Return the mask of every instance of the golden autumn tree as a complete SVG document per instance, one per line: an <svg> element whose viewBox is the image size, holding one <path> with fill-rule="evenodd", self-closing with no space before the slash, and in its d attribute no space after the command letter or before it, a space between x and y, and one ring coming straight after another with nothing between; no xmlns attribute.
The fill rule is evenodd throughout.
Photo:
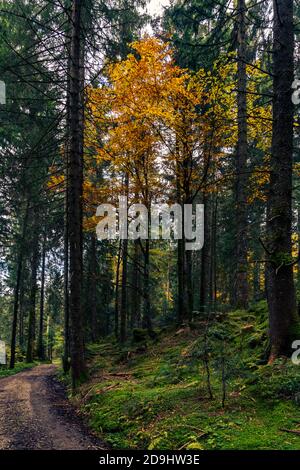
<svg viewBox="0 0 300 470"><path fill-rule="evenodd" d="M129 204L140 202L151 212L151 205L158 202L176 202L182 205L205 200L205 195L223 189L226 173L230 173L230 160L237 137L237 111L235 95L236 89L236 66L231 59L220 58L211 71L200 70L192 75L174 63L171 46L152 37L148 37L132 44L133 53L124 60L107 66L105 84L98 88L88 90L88 113L89 119L86 136L86 146L90 148L97 166L108 165L109 177L99 182L88 177L84 185L86 204L95 205L104 196L109 200L116 201L117 196L124 193L124 175L126 175ZM190 320L193 307L191 279L191 253L185 249L185 239L178 240L178 254L179 322ZM260 78L258 68L250 68L246 70L250 77L248 98L251 114L249 118L250 138L262 147L266 145L267 138L263 121L268 112L258 103L255 91ZM148 239L141 245L144 256L144 303L145 326L150 328L149 277L149 261L150 245ZM93 214L85 223L90 227L97 222Z"/></svg>

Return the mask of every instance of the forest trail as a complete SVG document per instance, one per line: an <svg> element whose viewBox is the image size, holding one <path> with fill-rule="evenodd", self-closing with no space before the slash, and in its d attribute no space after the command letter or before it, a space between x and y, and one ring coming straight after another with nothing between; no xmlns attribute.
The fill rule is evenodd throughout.
<svg viewBox="0 0 300 470"><path fill-rule="evenodd" d="M64 388L55 378L56 367L52 365L40 365L34 368L6 378L0 379L0 450L30 450L92 450L104 448L103 444L90 434L81 421L66 398Z"/></svg>

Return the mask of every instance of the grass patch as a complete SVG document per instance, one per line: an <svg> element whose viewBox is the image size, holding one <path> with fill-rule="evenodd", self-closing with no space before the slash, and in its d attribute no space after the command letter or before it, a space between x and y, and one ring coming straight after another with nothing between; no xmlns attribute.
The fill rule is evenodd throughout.
<svg viewBox="0 0 300 470"><path fill-rule="evenodd" d="M91 427L101 438L117 449L250 449L272 449L295 450L300 448L300 436L282 431L282 429L300 430L300 368L287 361L279 361L272 366L266 366L264 360L267 344L265 329L266 321L266 307L263 302L248 310L232 312L216 320L210 327L208 338L208 351L213 399L209 399L203 358L204 328L202 323L179 333L174 330L165 331L159 335L159 340L142 337L142 346L137 342L128 343L123 349L108 339L98 344L88 346L90 380L81 386L73 400L88 419ZM226 384L226 399L224 409L222 405L222 366Z"/></svg>
<svg viewBox="0 0 300 470"><path fill-rule="evenodd" d="M29 363L25 363L21 362L23 363L16 363L14 369L10 369L5 366L0 366L0 378L11 376L23 371L34 367L39 364L37 362Z"/></svg>

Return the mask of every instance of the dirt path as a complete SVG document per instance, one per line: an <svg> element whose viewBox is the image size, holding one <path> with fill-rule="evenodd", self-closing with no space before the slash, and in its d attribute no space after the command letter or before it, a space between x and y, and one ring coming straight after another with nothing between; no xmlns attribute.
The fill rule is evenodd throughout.
<svg viewBox="0 0 300 470"><path fill-rule="evenodd" d="M24 449L59 450L71 450L102 449L106 447L90 434L74 411L66 398L63 386L55 378L55 365L40 365L31 370L25 371L10 377L0 379L0 449L20 450Z"/></svg>

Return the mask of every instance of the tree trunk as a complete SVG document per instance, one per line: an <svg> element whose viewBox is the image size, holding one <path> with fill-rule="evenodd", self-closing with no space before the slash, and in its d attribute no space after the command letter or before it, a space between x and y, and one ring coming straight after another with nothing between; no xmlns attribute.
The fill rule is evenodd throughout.
<svg viewBox="0 0 300 470"><path fill-rule="evenodd" d="M212 214L211 237L211 282L210 280L211 288L211 305L214 312L216 312L217 296L217 227L218 205L218 197L216 194L213 203Z"/></svg>
<svg viewBox="0 0 300 470"><path fill-rule="evenodd" d="M122 275L121 294L120 317L120 339L121 343L124 343L126 339L127 321L127 283L128 261L128 241L127 236L128 234L126 230L126 234L122 233L127 237L122 241ZM129 178L128 173L125 173L124 179L124 183L125 195L128 199L129 187Z"/></svg>
<svg viewBox="0 0 300 470"><path fill-rule="evenodd" d="M70 323L69 300L69 294L70 296L69 287L69 228L68 205L68 175L66 178L65 208L64 235L64 341L63 364L63 368L65 375L70 369ZM68 161L66 163L68 166Z"/></svg>
<svg viewBox="0 0 300 470"><path fill-rule="evenodd" d="M144 249L144 287L143 291L144 303L143 315L142 326L149 331L153 330L152 329L151 311L150 302L150 294L149 290L150 286L150 244L149 239L146 239Z"/></svg>
<svg viewBox="0 0 300 470"><path fill-rule="evenodd" d="M237 308L247 308L248 304L247 258L248 237L247 232L247 157L248 150L247 133L247 91L246 58L246 5L245 0L238 0L238 4L237 8L238 12L238 91L237 95L238 115L238 139L236 157L236 252L237 260L235 286L235 303Z"/></svg>
<svg viewBox="0 0 300 470"><path fill-rule="evenodd" d="M66 139L64 156L65 158L65 186L64 209L64 347L62 363L64 373L67 374L70 369L70 319L69 302L70 298L69 279L69 182L69 168L70 136L70 82L71 60L71 53L70 44L68 38L69 30L66 39L66 48L68 56L67 73L67 96L66 109L67 113L66 122ZM71 15L71 9L68 7L68 15Z"/></svg>
<svg viewBox="0 0 300 470"><path fill-rule="evenodd" d="M200 289L200 311L203 315L210 312L212 297L212 288L211 284L212 280L211 272L212 258L212 229L211 231L212 223L212 204L211 197L203 194L204 214L204 225L205 241L204 245L202 249L201 272Z"/></svg>
<svg viewBox="0 0 300 470"><path fill-rule="evenodd" d="M182 175L182 170L178 161L177 164L177 203L181 204L182 212L182 238L177 241L177 278L178 288L177 292L178 298L178 302L177 322L179 326L189 321L190 317L189 310L190 304L189 295L191 295L188 286L188 281L189 283L191 289L191 279L188 277L191 276L190 267L187 263L187 259L185 247L184 220L184 201L185 199L182 194L182 187L184 186L181 181L185 178Z"/></svg>
<svg viewBox="0 0 300 470"><path fill-rule="evenodd" d="M44 302L45 280L45 270L46 248L46 234L44 234L44 238L42 250L42 260L41 277L41 281L40 304L40 310L39 327L38 348L37 353L38 357L41 361L45 359L44 336Z"/></svg>
<svg viewBox="0 0 300 470"><path fill-rule="evenodd" d="M91 234L90 265L90 301L91 323L91 338L93 342L96 342L99 336L98 332L97 309L97 248L96 235L93 231Z"/></svg>
<svg viewBox="0 0 300 470"><path fill-rule="evenodd" d="M298 324L298 318L296 314L296 307L291 250L292 218L292 174L293 152L293 105L291 97L294 72L294 43L293 20L293 0L274 0L273 53L273 126L272 151L270 169L270 183L267 208L268 263L266 280L267 284L267 295L269 310L271 350L270 357L270 362L282 355L289 353L291 349L291 343L297 332Z"/></svg>
<svg viewBox="0 0 300 470"><path fill-rule="evenodd" d="M23 272L22 271L21 282L19 300L19 306L20 304L19 311L19 346L22 353L24 353L24 312L25 308L24 304L25 300L25 289Z"/></svg>
<svg viewBox="0 0 300 470"><path fill-rule="evenodd" d="M120 271L121 259L122 245L122 241L119 242L118 253L117 264L116 275L115 296L115 302L114 323L114 328L115 338L118 339L119 337L119 291Z"/></svg>
<svg viewBox="0 0 300 470"><path fill-rule="evenodd" d="M192 318L194 304L193 293L193 255L192 251L188 250L190 251L185 251L185 261L186 269L185 267L186 289L186 299L188 312L187 315L187 321L190 322Z"/></svg>
<svg viewBox="0 0 300 470"><path fill-rule="evenodd" d="M177 315L177 321L179 326L183 323L185 315L184 312L184 308L183 295L184 287L183 282L184 284L183 271L183 252L184 248L183 239L179 239L177 243L177 310L178 308Z"/></svg>
<svg viewBox="0 0 300 470"><path fill-rule="evenodd" d="M15 366L15 354L16 344L17 326L18 320L19 300L21 279L22 271L24 246L24 241L27 228L28 216L29 208L29 204L28 202L26 208L24 217L22 235L20 243L18 256L16 282L14 294L14 300L13 317L12 328L11 345L10 368L12 370Z"/></svg>
<svg viewBox="0 0 300 470"><path fill-rule="evenodd" d="M140 256L139 241L134 239L133 269L132 267L132 297L131 312L130 323L131 329L139 325L140 321L140 262Z"/></svg>
<svg viewBox="0 0 300 470"><path fill-rule="evenodd" d="M193 302L192 275L192 256L190 251L186 251L186 241L184 235L184 204L182 204L182 239L178 240L177 253L177 261L178 269L177 273L178 277L178 324L181 325L189 322L192 316Z"/></svg>
<svg viewBox="0 0 300 470"><path fill-rule="evenodd" d="M69 232L70 254L70 300L71 354L72 384L74 389L80 383L86 372L84 357L84 343L82 309L82 193L82 141L83 137L82 120L82 93L80 88L82 83L81 66L82 68L81 60L82 56L81 49L81 4L80 0L73 0L72 9L71 50L70 81L70 123L69 127L70 133L69 178Z"/></svg>
<svg viewBox="0 0 300 470"><path fill-rule="evenodd" d="M39 243L37 231L37 223L36 214L33 214L34 219L33 224L33 231L31 259L31 282L30 287L29 310L28 333L27 343L26 362L29 363L33 362L35 349L34 347L35 339L36 317L36 304L37 282L37 273L39 261Z"/></svg>
<svg viewBox="0 0 300 470"><path fill-rule="evenodd" d="M128 262L127 264L128 258L128 239L122 241L122 270L121 293L120 317L120 340L122 344L126 339L126 331L127 299L127 274Z"/></svg>
<svg viewBox="0 0 300 470"><path fill-rule="evenodd" d="M47 356L49 361L52 361L52 340L51 323L50 325L51 321L50 315L47 315L46 328L46 332L47 344L46 342L47 348Z"/></svg>

